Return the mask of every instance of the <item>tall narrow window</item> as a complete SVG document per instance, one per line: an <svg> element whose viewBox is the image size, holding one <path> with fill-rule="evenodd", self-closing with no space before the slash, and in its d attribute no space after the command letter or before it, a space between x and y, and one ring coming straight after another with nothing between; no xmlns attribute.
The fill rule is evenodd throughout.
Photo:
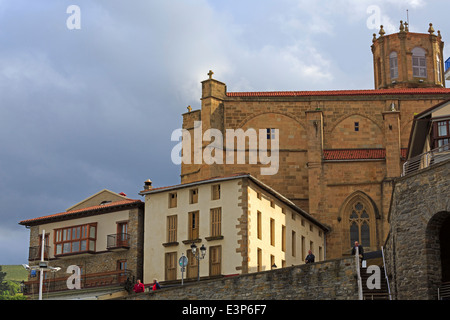
<svg viewBox="0 0 450 320"><path fill-rule="evenodd" d="M167 216L167 241L168 243L172 243L177 241L177 215Z"/></svg>
<svg viewBox="0 0 450 320"><path fill-rule="evenodd" d="M191 189L190 192L190 204L193 204L198 203L198 190L197 188L195 189Z"/></svg>
<svg viewBox="0 0 450 320"><path fill-rule="evenodd" d="M257 248L257 270L258 272L262 271L262 250L259 248Z"/></svg>
<svg viewBox="0 0 450 320"><path fill-rule="evenodd" d="M437 78L437 82L442 82L441 75L441 62L439 56L439 54L437 54L436 57L436 62Z"/></svg>
<svg viewBox="0 0 450 320"><path fill-rule="evenodd" d="M213 237L221 236L221 208L214 208L210 210L210 236Z"/></svg>
<svg viewBox="0 0 450 320"><path fill-rule="evenodd" d="M396 53L395 51L391 53L389 57L390 69L390 75L391 79L395 79L398 78L398 62L397 51Z"/></svg>
<svg viewBox="0 0 450 320"><path fill-rule="evenodd" d="M281 235L281 248L284 253L286 250L286 228L283 224L282 226Z"/></svg>
<svg viewBox="0 0 450 320"><path fill-rule="evenodd" d="M349 218L350 228L350 242L351 240L350 246L353 246L355 241L357 241L363 246L370 247L370 218L365 207L362 202L358 201L352 206L352 210Z"/></svg>
<svg viewBox="0 0 450 320"><path fill-rule="evenodd" d="M417 47L412 50L412 61L413 73L413 77L423 77L423 78L427 77L427 70L426 63L425 50L419 47Z"/></svg>
<svg viewBox="0 0 450 320"><path fill-rule="evenodd" d="M189 212L189 221L188 232L189 240L194 240L199 238L199 211Z"/></svg>
<svg viewBox="0 0 450 320"><path fill-rule="evenodd" d="M275 221L274 219L270 219L270 244L273 246L275 246Z"/></svg>
<svg viewBox="0 0 450 320"><path fill-rule="evenodd" d="M262 217L261 217L262 215L260 211L257 211L257 238L261 240L262 238Z"/></svg>
<svg viewBox="0 0 450 320"><path fill-rule="evenodd" d="M177 193L169 193L169 208L173 208L177 207Z"/></svg>
<svg viewBox="0 0 450 320"><path fill-rule="evenodd" d="M118 260L117 263L117 270L122 271L124 272L119 273L119 282L121 283L126 281L127 277L127 272L126 274L127 268L127 260Z"/></svg>
<svg viewBox="0 0 450 320"><path fill-rule="evenodd" d="M221 258L222 254L221 251L221 246L211 246L209 252L210 250L210 269L209 267L210 272L210 276L219 275L221 275Z"/></svg>
<svg viewBox="0 0 450 320"><path fill-rule="evenodd" d="M294 258L296 255L296 232L294 231L292 231L291 243L292 255Z"/></svg>
<svg viewBox="0 0 450 320"><path fill-rule="evenodd" d="M449 148L448 144L450 143L450 120L444 120L442 121L438 121L434 123L434 131L433 138L434 148L440 148L442 149L440 151L448 150ZM441 148L441 147L446 146L445 148Z"/></svg>
<svg viewBox="0 0 450 320"><path fill-rule="evenodd" d="M127 246L128 244L128 230L127 232L128 223L126 222L118 222L117 225L117 236L116 234L117 240L117 246Z"/></svg>
<svg viewBox="0 0 450 320"><path fill-rule="evenodd" d="M177 270L177 252L171 252L165 254L165 280L176 280Z"/></svg>
<svg viewBox="0 0 450 320"><path fill-rule="evenodd" d="M198 267L197 260L194 255L193 255L191 250L187 250L188 265L187 268L186 277L189 278L196 278L198 274Z"/></svg>
<svg viewBox="0 0 450 320"><path fill-rule="evenodd" d="M216 184L218 185L213 185L212 188L212 200L216 200L220 199L220 184Z"/></svg>

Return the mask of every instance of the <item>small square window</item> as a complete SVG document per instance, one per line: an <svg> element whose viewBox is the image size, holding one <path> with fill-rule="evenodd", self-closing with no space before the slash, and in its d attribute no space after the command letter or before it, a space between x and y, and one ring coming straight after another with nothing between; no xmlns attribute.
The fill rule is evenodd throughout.
<svg viewBox="0 0 450 320"><path fill-rule="evenodd" d="M273 128L268 128L266 129L267 131L267 140L271 140L275 139L275 129Z"/></svg>
<svg viewBox="0 0 450 320"><path fill-rule="evenodd" d="M355 131L359 131L359 122L355 122L354 125L354 129Z"/></svg>

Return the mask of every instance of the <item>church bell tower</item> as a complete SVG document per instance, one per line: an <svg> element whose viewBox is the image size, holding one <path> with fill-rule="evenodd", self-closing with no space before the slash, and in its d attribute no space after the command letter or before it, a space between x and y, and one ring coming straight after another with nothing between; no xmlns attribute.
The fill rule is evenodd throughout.
<svg viewBox="0 0 450 320"><path fill-rule="evenodd" d="M409 32L408 24L400 20L400 31L394 34L386 35L382 25L380 28L379 35L374 34L372 47L374 70L374 77L375 89L402 88L440 88L445 87L444 65L443 48L445 47L439 30L436 34L432 24L429 24L428 34L417 33Z"/></svg>

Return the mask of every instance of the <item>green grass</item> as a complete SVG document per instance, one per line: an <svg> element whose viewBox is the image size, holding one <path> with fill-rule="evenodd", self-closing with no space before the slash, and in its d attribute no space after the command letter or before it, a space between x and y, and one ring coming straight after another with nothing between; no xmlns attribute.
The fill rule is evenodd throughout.
<svg viewBox="0 0 450 320"><path fill-rule="evenodd" d="M5 280L14 281L15 281L19 282L24 280L25 282L28 278L28 271L24 269L22 265L1 265L2 270L0 271L6 273Z"/></svg>

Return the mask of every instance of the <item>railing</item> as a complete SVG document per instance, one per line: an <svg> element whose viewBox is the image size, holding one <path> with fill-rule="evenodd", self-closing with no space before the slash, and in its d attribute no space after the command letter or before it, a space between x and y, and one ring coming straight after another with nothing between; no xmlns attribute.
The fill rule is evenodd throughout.
<svg viewBox="0 0 450 320"><path fill-rule="evenodd" d="M381 247L382 256L384 269L384 272L387 285L388 292L389 298L389 300L392 300L390 288L389 281L387 274L386 267L384 251L384 249L385 248Z"/></svg>
<svg viewBox="0 0 450 320"><path fill-rule="evenodd" d="M412 158L407 160L403 165L403 169L402 176L409 174L428 167L443 161L450 159L450 144L448 144L421 154Z"/></svg>
<svg viewBox="0 0 450 320"><path fill-rule="evenodd" d="M445 282L447 283L443 283L438 289L438 300L450 300L450 282Z"/></svg>
<svg viewBox="0 0 450 320"><path fill-rule="evenodd" d="M29 253L28 260L31 261L41 260L41 246L35 246L33 247L29 247ZM49 258L50 250L51 247L49 246L44 246L44 259L46 260Z"/></svg>
<svg viewBox="0 0 450 320"><path fill-rule="evenodd" d="M125 287L130 284L128 282L132 272L128 270L117 270L114 271L81 275L80 280L81 289L106 287L107 286L121 285ZM68 291L67 282L69 276L55 278L55 274L48 272L47 277L43 282L42 293L57 292ZM28 281L24 282L24 294L27 295L38 294L39 290L39 280L37 276L36 280Z"/></svg>
<svg viewBox="0 0 450 320"><path fill-rule="evenodd" d="M129 234L125 233L117 233L119 234L115 234L109 235L107 237L107 249L125 248L129 248L129 242L130 238Z"/></svg>
<svg viewBox="0 0 450 320"><path fill-rule="evenodd" d="M360 248L356 247L355 254L355 260L357 276L358 292L358 294L359 300L363 300L363 291L361 274L360 267L360 262L359 249Z"/></svg>

